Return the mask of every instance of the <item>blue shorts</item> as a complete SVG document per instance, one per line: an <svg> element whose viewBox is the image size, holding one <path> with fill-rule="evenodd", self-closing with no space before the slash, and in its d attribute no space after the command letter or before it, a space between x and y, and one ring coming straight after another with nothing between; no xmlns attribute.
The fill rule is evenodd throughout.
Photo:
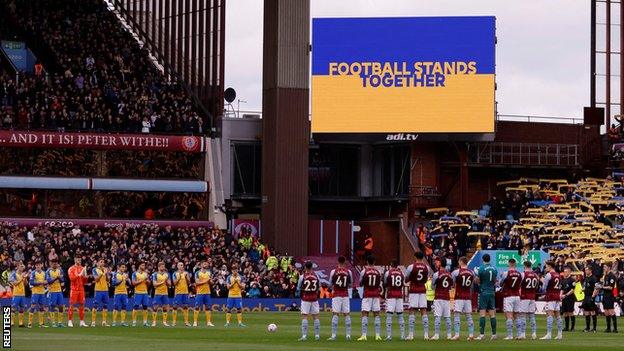
<svg viewBox="0 0 624 351"><path fill-rule="evenodd" d="M169 299L167 295L154 295L153 300L153 306L168 306L169 304Z"/></svg>
<svg viewBox="0 0 624 351"><path fill-rule="evenodd" d="M142 293L138 294L134 294L134 305L135 309L138 309L138 307L142 307L145 308L149 307L149 297L147 293Z"/></svg>
<svg viewBox="0 0 624 351"><path fill-rule="evenodd" d="M204 306L209 307L211 306L211 298L210 294L200 294L195 296L195 308L200 308Z"/></svg>
<svg viewBox="0 0 624 351"><path fill-rule="evenodd" d="M174 298L174 303L173 301L174 306L188 306L189 299L189 295L187 294L176 294Z"/></svg>
<svg viewBox="0 0 624 351"><path fill-rule="evenodd" d="M128 296L125 294L118 294L114 296L114 309L119 311L123 310L127 310L128 306Z"/></svg>
<svg viewBox="0 0 624 351"><path fill-rule="evenodd" d="M51 308L55 307L59 307L64 305L63 296L64 295L60 292L48 292L48 301L49 305Z"/></svg>
<svg viewBox="0 0 624 351"><path fill-rule="evenodd" d="M227 300L227 309L230 310L234 308L239 309L237 310L242 310L242 298L240 297L228 297Z"/></svg>
<svg viewBox="0 0 624 351"><path fill-rule="evenodd" d="M22 310L26 307L27 303L26 297L24 296L13 296L12 299L12 306L17 309L22 309Z"/></svg>
<svg viewBox="0 0 624 351"><path fill-rule="evenodd" d="M94 295L93 302L93 308L101 308L108 309L109 297L109 295L107 291L106 292L102 291L96 291Z"/></svg>
<svg viewBox="0 0 624 351"><path fill-rule="evenodd" d="M46 295L44 294L32 294L31 299L31 306L38 305L42 307L47 305Z"/></svg>

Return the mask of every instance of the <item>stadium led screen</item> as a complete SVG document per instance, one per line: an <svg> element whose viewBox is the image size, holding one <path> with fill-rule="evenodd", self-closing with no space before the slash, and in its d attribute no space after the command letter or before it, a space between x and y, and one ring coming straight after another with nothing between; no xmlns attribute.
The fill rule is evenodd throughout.
<svg viewBox="0 0 624 351"><path fill-rule="evenodd" d="M312 55L312 132L320 133L494 133L495 114L495 17L414 17L410 18L318 18L313 20Z"/></svg>

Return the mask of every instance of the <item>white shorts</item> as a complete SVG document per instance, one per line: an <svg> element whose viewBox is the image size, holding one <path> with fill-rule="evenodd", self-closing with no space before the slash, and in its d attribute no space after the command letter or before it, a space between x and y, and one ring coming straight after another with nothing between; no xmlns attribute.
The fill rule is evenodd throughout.
<svg viewBox="0 0 624 351"><path fill-rule="evenodd" d="M520 301L521 301L519 296L508 296L503 299L503 312L508 313L516 313L521 312L520 305Z"/></svg>
<svg viewBox="0 0 624 351"><path fill-rule="evenodd" d="M460 313L472 313L472 301L470 300L455 300L454 303L454 311Z"/></svg>
<svg viewBox="0 0 624 351"><path fill-rule="evenodd" d="M424 293L410 293L408 299L409 303L409 307L413 309L426 309L427 307L427 303L426 294Z"/></svg>
<svg viewBox="0 0 624 351"><path fill-rule="evenodd" d="M520 303L519 312L524 313L535 313L536 311L536 305L535 300L531 299L527 299L523 300L520 300Z"/></svg>
<svg viewBox="0 0 624 351"><path fill-rule="evenodd" d="M561 307L561 302L559 301L547 301L544 308L544 311L548 312L549 311L559 312Z"/></svg>
<svg viewBox="0 0 624 351"><path fill-rule="evenodd" d="M391 313L403 313L404 309L403 300L402 298L390 298L386 299L386 312Z"/></svg>
<svg viewBox="0 0 624 351"><path fill-rule="evenodd" d="M434 316L439 317L449 317L451 316L450 311L450 301L446 300L434 300L433 304L433 308Z"/></svg>
<svg viewBox="0 0 624 351"><path fill-rule="evenodd" d="M315 315L319 314L319 310L320 310L318 301L312 302L306 301L302 301L301 304L301 314L306 315L308 314Z"/></svg>
<svg viewBox="0 0 624 351"><path fill-rule="evenodd" d="M380 298L364 298L362 299L361 310L363 312L380 312Z"/></svg>
<svg viewBox="0 0 624 351"><path fill-rule="evenodd" d="M350 313L350 301L349 297L333 297L332 300L332 312L335 313Z"/></svg>

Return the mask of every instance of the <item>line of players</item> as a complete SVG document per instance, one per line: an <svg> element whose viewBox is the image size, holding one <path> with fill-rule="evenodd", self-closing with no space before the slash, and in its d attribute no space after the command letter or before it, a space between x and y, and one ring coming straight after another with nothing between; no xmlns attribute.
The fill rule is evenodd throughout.
<svg viewBox="0 0 624 351"><path fill-rule="evenodd" d="M386 340L392 340L393 319L396 314L402 340L413 340L417 312L421 316L424 340L440 340L441 322L445 322L447 339L460 340L461 316L465 317L468 329L468 340L485 340L486 319L489 315L492 340L497 338L497 331L495 297L496 287L500 286L504 295L503 308L506 318L506 340L527 339L527 317L530 323L532 339L537 339L537 327L535 318L537 293L541 289L545 294L547 320L546 333L541 340L553 339L553 322L557 322L557 334L554 339L562 339L563 322L560 313L562 297L562 276L554 270L554 262L548 261L545 265L545 274L541 278L533 271L531 262L523 262L523 271L517 270L515 259L510 259L508 269L498 282L498 270L491 264L489 255L483 255L483 264L473 272L467 268L467 258L459 258L459 268L451 272L445 269L442 259L434 259L435 270L431 269L421 252L416 252L415 262L407 267L405 275L394 260L383 276L375 266L375 260L372 256L367 258L367 264L360 274L360 284L363 288L361 324L362 328L358 341L367 341L369 316L373 315L375 340L382 340L381 334L380 297L385 286L386 316ZM339 257L337 268L331 271L329 279L333 289L331 333L329 340L336 340L340 315L344 317L347 341L351 339L351 326L349 292L353 282L352 272L345 267L345 257ZM301 341L307 340L310 316L314 322L314 338L320 340L320 328L318 294L320 282L312 267L312 262L307 262L298 283L301 299ZM429 319L427 311L426 284L430 278L435 295L433 306L434 318L434 334L429 338ZM472 311L472 299L474 286L478 285L479 334L475 339ZM406 285L409 290L408 301L409 311L407 336L404 319L403 292ZM454 324L452 327L450 294L455 287L454 310ZM513 334L514 322L516 329L515 339ZM570 275L568 270L564 275Z"/></svg>
<svg viewBox="0 0 624 351"><path fill-rule="evenodd" d="M176 325L178 311L182 311L185 326L191 326L189 319L189 290L195 286L195 300L192 326L197 328L200 312L204 310L207 327L212 327L211 304L211 275L208 262L203 261L191 280L191 274L186 271L183 263L178 263L176 271L171 274L167 271L165 262L159 262L157 271L150 275L147 271L144 263L139 264L138 269L130 276L124 263L119 263L113 272L107 267L101 258L90 272L94 282L94 292L91 327L95 327L98 311L101 315L101 326L108 326L109 284L114 288L112 326L116 326L119 316L119 325L126 326L126 312L129 306L128 287L134 286L134 303L132 311L132 326L137 326L137 318L141 312L143 326L149 326L148 313L152 313L152 327L157 325L158 312L161 312L163 325L168 327L168 312L171 308L167 290L173 285L175 292L172 311L172 326ZM24 327L24 318L27 307L25 293L26 283L30 286L32 294L27 326L32 327L34 315L38 311L39 327L47 327L44 314L49 311L49 319L53 327L63 327L63 311L65 307L62 290L67 280L57 260L52 260L48 269L44 271L42 262L36 262L33 272L25 272L25 265L20 261L8 277L13 293L12 304L19 327ZM80 327L88 327L84 320L85 296L84 286L88 279L87 268L81 264L81 258L76 257L67 274L70 282L70 293L67 325L73 328L73 318L74 306L78 307ZM242 292L245 287L244 278L238 273L238 264L232 264L231 273L225 280L228 291L226 322L225 327L230 325L231 313L236 313L239 327L244 327L242 320ZM153 286L154 293L151 299L148 291L149 285Z"/></svg>

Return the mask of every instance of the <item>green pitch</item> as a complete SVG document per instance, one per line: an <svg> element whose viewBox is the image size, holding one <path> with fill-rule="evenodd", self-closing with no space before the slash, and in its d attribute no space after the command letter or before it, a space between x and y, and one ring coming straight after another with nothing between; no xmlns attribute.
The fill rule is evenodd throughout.
<svg viewBox="0 0 624 351"><path fill-rule="evenodd" d="M499 313L498 320L498 341L422 341L420 318L417 318L416 330L418 339L410 342L398 340L398 325L392 326L396 337L392 342L378 341L371 341L373 322L369 320L369 342L344 341L344 326L341 318L339 329L339 341L334 342L326 341L330 334L330 313L323 313L321 323L321 341L296 342L300 335L300 315L295 312L263 312L245 314L244 318L247 328L239 328L235 326L223 328L224 315L220 313L213 313L213 322L218 326L211 328L202 327L194 328L184 327L180 315L177 327L137 327L53 328L41 329L35 326L31 329L13 328L13 350L48 350L61 351L81 350L148 351L229 350L361 350L365 349L386 350L477 350L482 351L506 349L513 350L610 350L621 349L624 342L624 334L606 334L601 332L588 334L578 331L564 334L564 341L542 341L538 340L512 341L499 340L505 336L504 317ZM354 339L360 335L360 317L354 313L352 318ZM545 334L545 317L538 316L538 338ZM269 323L278 324L278 331L274 333L267 332L266 328ZM584 328L584 317L577 317L577 329ZM382 334L385 338L385 317L382 316ZM605 329L602 316L599 320L599 330ZM489 322L485 332L489 338ZM87 312L87 322L91 315ZM433 318L429 320L433 326Z"/></svg>

